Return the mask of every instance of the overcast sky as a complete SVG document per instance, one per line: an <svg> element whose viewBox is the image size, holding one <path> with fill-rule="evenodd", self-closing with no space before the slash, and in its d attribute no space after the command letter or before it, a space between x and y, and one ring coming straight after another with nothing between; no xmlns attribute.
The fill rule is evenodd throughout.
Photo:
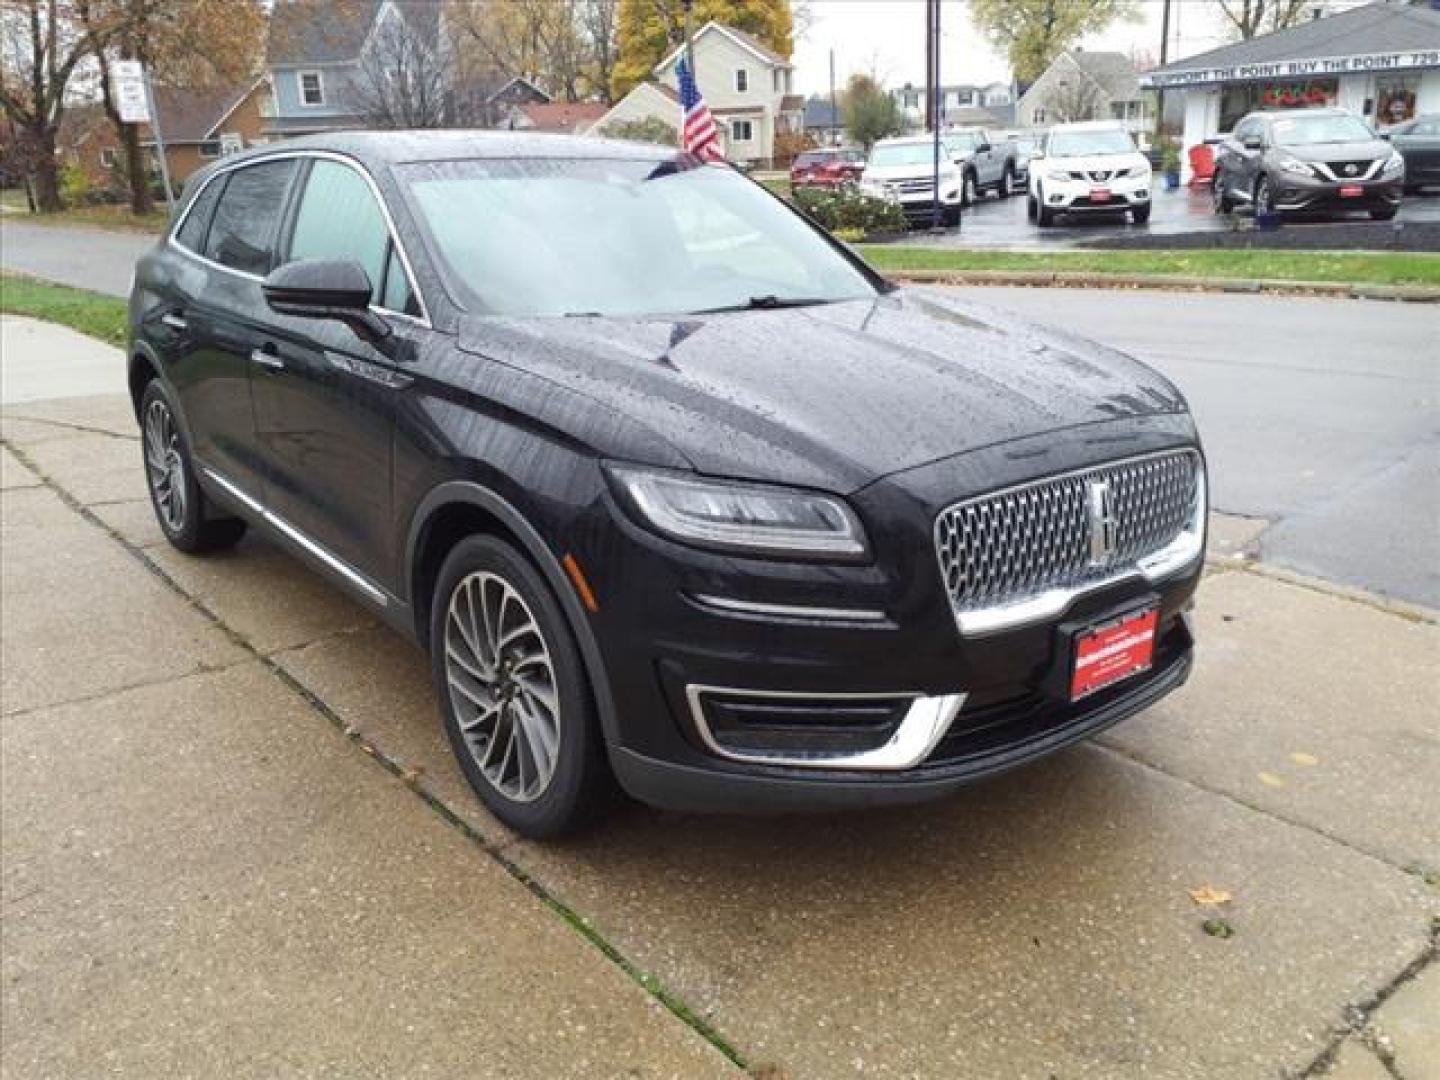
<svg viewBox="0 0 1440 1080"><path fill-rule="evenodd" d="M874 69L888 85L923 84L925 72L925 0L809 0L813 18L808 34L796 43L797 89L805 93L828 94L829 52L834 48L837 82L843 85L847 73ZM967 0L942 0L942 62L944 83L985 83L1009 80L1008 64L993 52L971 25ZM1215 0L1173 0L1170 57L1174 59L1210 49L1225 41ZM1145 50L1159 57L1162 0L1141 0L1141 19L1132 23L1117 23L1105 32L1083 39L1081 47L1122 51Z"/></svg>

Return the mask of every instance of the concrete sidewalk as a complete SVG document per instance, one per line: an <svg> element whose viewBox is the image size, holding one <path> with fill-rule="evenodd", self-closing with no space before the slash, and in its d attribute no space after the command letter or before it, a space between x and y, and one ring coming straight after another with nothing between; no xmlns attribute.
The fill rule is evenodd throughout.
<svg viewBox="0 0 1440 1080"><path fill-rule="evenodd" d="M1440 1075L1440 964L1435 964L1440 872L1440 633L1430 616L1252 563L1246 524L1217 519L1216 566L1200 595L1200 668L1183 693L1093 744L934 805L886 813L787 820L688 818L628 806L588 836L552 847L519 842L481 809L450 762L419 653L269 544L250 539L225 556L193 560L165 546L144 499L134 421L121 395L16 403L3 411L0 857L3 867L3 1075L392 1075L699 1076L732 1068L706 1034L765 1076L1157 1077L1396 1076L1409 1080ZM1233 937L1206 934L1210 919L1223 919Z"/></svg>

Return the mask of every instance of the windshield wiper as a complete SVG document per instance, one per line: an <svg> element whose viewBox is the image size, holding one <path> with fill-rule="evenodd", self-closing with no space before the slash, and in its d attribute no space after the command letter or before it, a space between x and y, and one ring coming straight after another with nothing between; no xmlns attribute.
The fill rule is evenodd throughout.
<svg viewBox="0 0 1440 1080"><path fill-rule="evenodd" d="M706 314L750 310L767 310L813 306L831 303L826 298L782 297L772 294L751 296L746 302L695 311L690 314Z"/></svg>

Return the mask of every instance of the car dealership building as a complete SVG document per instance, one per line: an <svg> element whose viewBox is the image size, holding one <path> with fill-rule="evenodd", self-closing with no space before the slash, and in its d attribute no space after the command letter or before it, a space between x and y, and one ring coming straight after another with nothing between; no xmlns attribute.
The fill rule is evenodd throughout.
<svg viewBox="0 0 1440 1080"><path fill-rule="evenodd" d="M1440 113L1440 9L1396 0L1384 0L1216 49L1141 74L1141 86L1183 96L1182 164L1188 180L1189 162L1184 150L1228 132L1249 111L1264 108L1297 108L1331 105L1349 109L1383 127L1422 114Z"/></svg>

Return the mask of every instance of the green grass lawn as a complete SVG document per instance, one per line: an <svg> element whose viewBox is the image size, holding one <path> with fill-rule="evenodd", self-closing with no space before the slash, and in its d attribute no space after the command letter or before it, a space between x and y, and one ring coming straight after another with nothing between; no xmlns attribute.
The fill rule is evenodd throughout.
<svg viewBox="0 0 1440 1080"><path fill-rule="evenodd" d="M0 189L0 202L6 217L31 223L64 226L78 226L155 234L164 230L169 218L168 211L162 202L152 214L138 216L130 213L128 206L111 204L74 207L56 213L30 214L23 188Z"/></svg>
<svg viewBox="0 0 1440 1080"><path fill-rule="evenodd" d="M862 244L856 246L870 264L882 272L900 275L911 272L983 272L988 271L1077 272L1255 279L1267 281L1325 282L1440 286L1440 255L1404 253L1330 253L1252 250L1234 251L1096 251L1041 253L1013 253Z"/></svg>
<svg viewBox="0 0 1440 1080"><path fill-rule="evenodd" d="M0 311L33 317L61 324L110 344L124 345L126 333L126 300L84 290L51 284L12 274L0 274Z"/></svg>

